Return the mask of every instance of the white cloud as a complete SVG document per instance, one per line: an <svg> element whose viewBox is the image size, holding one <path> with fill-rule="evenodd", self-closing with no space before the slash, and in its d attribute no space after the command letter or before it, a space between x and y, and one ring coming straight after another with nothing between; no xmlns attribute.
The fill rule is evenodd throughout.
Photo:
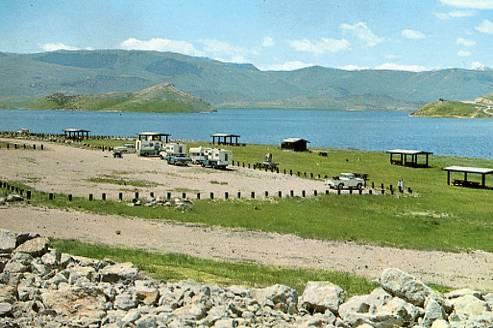
<svg viewBox="0 0 493 328"><path fill-rule="evenodd" d="M352 25L350 24L344 23L339 26L343 33L348 33L354 37L364 42L367 47L372 47L384 41L384 39L374 34L368 27L365 22L359 22Z"/></svg>
<svg viewBox="0 0 493 328"><path fill-rule="evenodd" d="M465 8L478 9L482 10L483 9L493 9L493 0L439 0L442 4L454 7Z"/></svg>
<svg viewBox="0 0 493 328"><path fill-rule="evenodd" d="M285 71L288 71L295 70L312 66L314 66L314 64L302 62L303 61L285 61L287 62L277 64L263 65L259 65L259 68L262 70Z"/></svg>
<svg viewBox="0 0 493 328"><path fill-rule="evenodd" d="M264 47L272 47L274 45L274 41L272 37L268 36L267 36L263 38L262 45Z"/></svg>
<svg viewBox="0 0 493 328"><path fill-rule="evenodd" d="M476 41L467 39L460 37L456 39L456 43L459 45L461 45L467 47L472 47L476 45L477 44Z"/></svg>
<svg viewBox="0 0 493 328"><path fill-rule="evenodd" d="M475 15L475 12L471 11L450 11L452 12L442 13L435 13L435 15L438 19L445 20L456 18L458 18L471 17Z"/></svg>
<svg viewBox="0 0 493 328"><path fill-rule="evenodd" d="M204 51L210 53L217 53L232 54L243 53L245 49L238 47L234 46L226 42L215 39L203 39L198 41L204 45L203 50Z"/></svg>
<svg viewBox="0 0 493 328"><path fill-rule="evenodd" d="M195 56L203 56L204 53L196 49L192 43L186 41L174 40L162 38L152 38L148 40L139 40L134 38L130 38L120 43L120 47L124 49L131 50L142 50L163 51L167 51L185 54Z"/></svg>
<svg viewBox="0 0 493 328"><path fill-rule="evenodd" d="M290 46L297 51L303 52L307 52L315 54L334 53L344 50L348 49L350 47L350 43L345 39L341 39L323 38L317 41L313 41L306 39L296 40L292 40L288 41Z"/></svg>
<svg viewBox="0 0 493 328"><path fill-rule="evenodd" d="M462 57L468 57L472 55L473 54L469 51L465 50L460 50L457 52L457 56Z"/></svg>
<svg viewBox="0 0 493 328"><path fill-rule="evenodd" d="M338 67L340 69L350 71L366 70L370 68L368 67L364 67L356 65L348 64L350 65L346 65Z"/></svg>
<svg viewBox="0 0 493 328"><path fill-rule="evenodd" d="M476 70L484 71L486 68L487 67L483 64L477 61L473 62L472 61L471 68L471 69Z"/></svg>
<svg viewBox="0 0 493 328"><path fill-rule="evenodd" d="M81 48L76 47L68 45L61 43L43 43L45 44L41 44L40 47L43 51L48 51L67 50L80 50ZM85 48L85 50L93 50L90 48Z"/></svg>
<svg viewBox="0 0 493 328"><path fill-rule="evenodd" d="M414 30L410 29L405 29L401 31L401 36L407 39L411 39L416 40L425 38L425 34L419 31Z"/></svg>
<svg viewBox="0 0 493 328"><path fill-rule="evenodd" d="M480 25L476 26L475 28L478 32L486 34L493 34L493 22L492 22L489 20L486 19L482 21Z"/></svg>
<svg viewBox="0 0 493 328"><path fill-rule="evenodd" d="M393 70L406 71L417 72L429 70L425 67L420 65L404 65L393 63L385 63L383 64L378 65L373 69L380 70Z"/></svg>

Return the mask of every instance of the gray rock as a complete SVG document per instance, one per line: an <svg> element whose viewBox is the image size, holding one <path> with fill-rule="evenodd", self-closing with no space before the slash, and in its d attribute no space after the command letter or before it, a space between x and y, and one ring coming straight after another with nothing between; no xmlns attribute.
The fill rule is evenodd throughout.
<svg viewBox="0 0 493 328"><path fill-rule="evenodd" d="M449 292L445 294L444 295L445 298L449 299L453 299L464 296L469 295L471 295L481 300L482 296L481 292L467 288L462 288L464 289L460 289Z"/></svg>
<svg viewBox="0 0 493 328"><path fill-rule="evenodd" d="M7 303L12 304L15 302L16 298L16 290L14 286L4 285L0 285L0 303Z"/></svg>
<svg viewBox="0 0 493 328"><path fill-rule="evenodd" d="M159 290L155 286L152 281L146 280L135 280L135 291L138 302L147 305L152 305L156 304L159 298Z"/></svg>
<svg viewBox="0 0 493 328"><path fill-rule="evenodd" d="M101 276L101 281L108 282L127 281L134 280L138 278L138 269L131 263L125 263L110 265L105 267L99 272Z"/></svg>
<svg viewBox="0 0 493 328"><path fill-rule="evenodd" d="M448 322L446 320L442 319L437 319L439 320L436 320L432 323L431 328L449 328L450 326Z"/></svg>
<svg viewBox="0 0 493 328"><path fill-rule="evenodd" d="M343 303L345 296L344 290L338 286L329 282L317 282L310 281L306 285L300 301L300 307L312 313L318 312L323 314L328 309L333 312L337 313L339 305Z"/></svg>
<svg viewBox="0 0 493 328"><path fill-rule="evenodd" d="M439 301L436 298L432 297L428 297L425 302L424 306L424 310L425 314L424 313L423 323L422 323L424 327L429 327L436 321L446 318L446 314L442 306Z"/></svg>
<svg viewBox="0 0 493 328"><path fill-rule="evenodd" d="M137 309L130 309L127 313L121 320L123 323L127 324L132 323L138 319L140 318L140 311Z"/></svg>
<svg viewBox="0 0 493 328"><path fill-rule="evenodd" d="M25 253L30 255L34 257L40 257L46 253L48 249L48 246L49 242L48 238L40 237L39 237L32 239L28 240L17 247L14 251L14 252L21 253Z"/></svg>
<svg viewBox="0 0 493 328"><path fill-rule="evenodd" d="M487 303L479 299L472 295L465 295L451 300L452 306L453 304L453 309L456 314L463 314L467 316L476 316L481 315L489 311L489 307L488 307Z"/></svg>
<svg viewBox="0 0 493 328"><path fill-rule="evenodd" d="M13 251L15 249L16 245L16 241L17 235L14 233L7 230L1 229L0 230L0 253L9 253Z"/></svg>
<svg viewBox="0 0 493 328"><path fill-rule="evenodd" d="M16 243L16 247L31 239L33 239L40 236L38 233L27 232L17 233Z"/></svg>
<svg viewBox="0 0 493 328"><path fill-rule="evenodd" d="M252 298L256 300L260 305L264 306L268 306L277 310L279 310L285 313L297 313L297 306L298 298L296 290L284 285L277 284L272 286L260 289L252 289L251 292Z"/></svg>
<svg viewBox="0 0 493 328"><path fill-rule="evenodd" d="M147 315L143 316L135 322L135 327L138 328L156 328L157 326L157 321L156 316L152 315Z"/></svg>
<svg viewBox="0 0 493 328"><path fill-rule="evenodd" d="M13 309L12 305L8 303L0 303L0 317L2 317L7 316L11 314Z"/></svg>
<svg viewBox="0 0 493 328"><path fill-rule="evenodd" d="M115 298L114 306L118 309L125 310L129 310L136 307L137 303L135 295L134 295L129 292L124 292L124 293L117 295Z"/></svg>
<svg viewBox="0 0 493 328"><path fill-rule="evenodd" d="M6 199L2 197L0 197L0 206L2 206L6 204Z"/></svg>
<svg viewBox="0 0 493 328"><path fill-rule="evenodd" d="M412 304L422 307L427 297L433 294L433 290L415 277L395 268L390 268L384 270L379 280L381 287L393 295L399 297Z"/></svg>

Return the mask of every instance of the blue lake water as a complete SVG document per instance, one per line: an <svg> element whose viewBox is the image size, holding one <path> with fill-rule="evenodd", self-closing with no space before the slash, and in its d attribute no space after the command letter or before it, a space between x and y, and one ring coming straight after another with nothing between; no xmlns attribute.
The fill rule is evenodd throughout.
<svg viewBox="0 0 493 328"><path fill-rule="evenodd" d="M20 128L28 128L35 132L44 132L61 133L63 128L74 127L89 129L93 134L104 135L134 135L140 131L157 131L171 133L173 138L188 140L209 140L210 133L219 132L237 133L241 135L240 143L279 144L284 137L302 137L311 141L310 147L351 148L378 151L393 148L403 148L429 150L437 154L472 157L493 158L493 120L485 119L457 119L413 118L402 112L359 112L270 109L236 109L234 110L220 110L214 113L167 114L55 111L0 110L0 130L16 130Z"/></svg>

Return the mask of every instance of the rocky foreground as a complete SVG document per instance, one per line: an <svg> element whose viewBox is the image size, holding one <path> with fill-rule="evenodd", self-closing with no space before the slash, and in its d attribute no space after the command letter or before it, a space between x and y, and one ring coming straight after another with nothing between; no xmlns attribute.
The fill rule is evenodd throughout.
<svg viewBox="0 0 493 328"><path fill-rule="evenodd" d="M48 239L29 233L15 233L0 229L0 327L367 327L493 327L493 294L466 289L458 290L443 295L434 291L417 279L397 269L385 269L379 280L380 286L369 294L347 298L343 289L329 282L308 282L302 295L298 296L296 290L284 285L276 285L265 288L247 288L238 286L222 287L189 281L175 282L161 282L150 279L141 273L130 263L117 263L107 260L96 260L65 254L48 248Z"/></svg>

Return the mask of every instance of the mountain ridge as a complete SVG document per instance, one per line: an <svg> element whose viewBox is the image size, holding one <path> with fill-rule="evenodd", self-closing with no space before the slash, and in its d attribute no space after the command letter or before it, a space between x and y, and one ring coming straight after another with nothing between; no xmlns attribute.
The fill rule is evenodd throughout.
<svg viewBox="0 0 493 328"><path fill-rule="evenodd" d="M319 66L314 66L291 71L263 71L251 64L226 63L204 57L194 57L176 53L166 52L110 49L44 52L31 54L20 54L4 53L0 58L0 98L37 98L58 92L70 94L92 95L110 92L134 92L167 81L171 82L179 89L201 98L217 107L284 107L373 110L414 110L426 103L438 98L455 99L472 99L493 91L493 71L477 71L461 69L449 69L421 72L373 70L349 71Z"/></svg>

